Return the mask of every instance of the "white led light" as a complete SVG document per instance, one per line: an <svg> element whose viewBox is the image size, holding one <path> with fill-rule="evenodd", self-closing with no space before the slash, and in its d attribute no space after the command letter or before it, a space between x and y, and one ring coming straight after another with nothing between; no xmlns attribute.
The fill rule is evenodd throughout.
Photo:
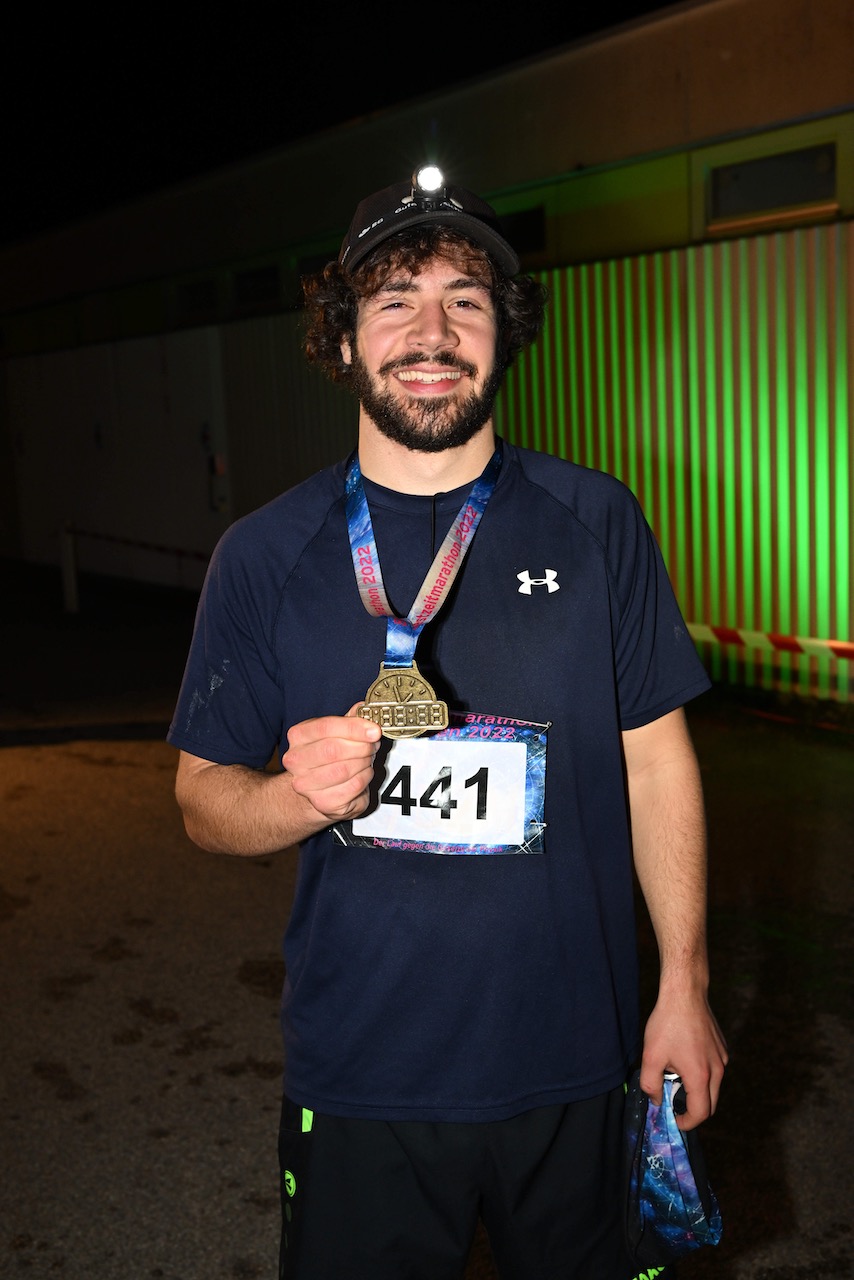
<svg viewBox="0 0 854 1280"><path fill-rule="evenodd" d="M426 193L430 193L438 191L444 184L444 178L441 170L437 166L429 165L418 170L415 176L415 183L420 190Z"/></svg>

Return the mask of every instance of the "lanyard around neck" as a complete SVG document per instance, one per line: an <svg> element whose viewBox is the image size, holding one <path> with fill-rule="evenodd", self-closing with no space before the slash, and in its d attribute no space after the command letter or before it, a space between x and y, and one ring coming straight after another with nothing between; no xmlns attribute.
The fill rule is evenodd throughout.
<svg viewBox="0 0 854 1280"><path fill-rule="evenodd" d="M411 667L419 634L444 602L467 554L478 525L496 484L502 460L500 449L495 451L480 477L475 481L442 543L406 617L398 616L391 607L383 582L371 518L357 455L353 457L345 478L346 512L351 552L359 592L363 605L372 616L387 617L385 666Z"/></svg>

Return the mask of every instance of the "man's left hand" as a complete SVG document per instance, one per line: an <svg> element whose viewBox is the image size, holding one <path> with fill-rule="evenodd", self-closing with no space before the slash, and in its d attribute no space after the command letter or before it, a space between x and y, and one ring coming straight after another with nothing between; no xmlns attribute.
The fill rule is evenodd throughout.
<svg viewBox="0 0 854 1280"><path fill-rule="evenodd" d="M676 1117L681 1130L691 1130L715 1113L728 1056L725 1039L704 994L662 991L646 1025L640 1076L640 1087L657 1105L661 1102L664 1072L676 1072L682 1080L687 1106L685 1113Z"/></svg>

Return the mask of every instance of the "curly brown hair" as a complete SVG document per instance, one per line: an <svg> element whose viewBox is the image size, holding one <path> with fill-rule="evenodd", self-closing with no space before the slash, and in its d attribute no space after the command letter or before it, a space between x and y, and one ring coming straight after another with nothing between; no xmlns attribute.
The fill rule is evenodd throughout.
<svg viewBox="0 0 854 1280"><path fill-rule="evenodd" d="M346 384L352 367L342 359L341 343L354 340L359 301L378 293L390 276L402 270L415 276L436 256L448 259L490 290L496 309L498 333L498 359L502 373L522 349L534 341L543 327L547 294L545 287L528 275L509 277L500 271L488 254L465 236L443 224L417 226L389 237L350 273L334 260L321 271L302 280L306 312L305 353L308 360L322 368L332 380Z"/></svg>

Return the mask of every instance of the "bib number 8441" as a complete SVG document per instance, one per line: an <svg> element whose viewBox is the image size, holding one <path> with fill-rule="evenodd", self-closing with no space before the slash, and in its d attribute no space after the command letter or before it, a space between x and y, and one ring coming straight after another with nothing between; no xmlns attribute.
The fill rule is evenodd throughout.
<svg viewBox="0 0 854 1280"><path fill-rule="evenodd" d="M526 770L526 749L523 743L468 742L425 738L396 741L386 757L384 778L379 782L377 806L366 815L353 821L353 833L367 838L465 845L511 845L520 843L524 837Z"/></svg>

